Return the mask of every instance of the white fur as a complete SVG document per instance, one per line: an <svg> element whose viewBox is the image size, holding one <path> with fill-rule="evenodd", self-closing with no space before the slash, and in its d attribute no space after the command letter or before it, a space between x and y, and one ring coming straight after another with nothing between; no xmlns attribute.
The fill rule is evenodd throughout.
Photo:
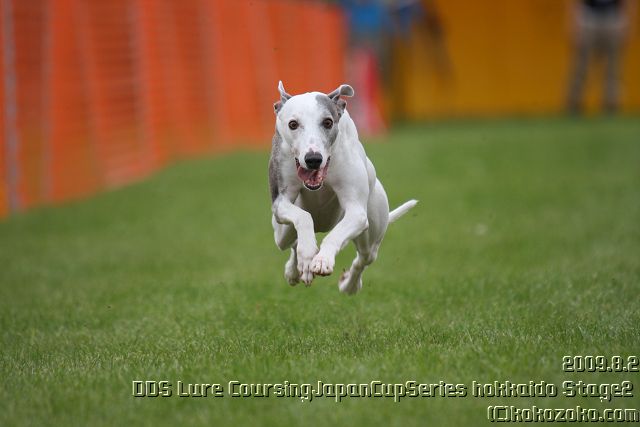
<svg viewBox="0 0 640 427"><path fill-rule="evenodd" d="M358 253L349 270L343 273L339 281L339 290L349 294L355 294L362 286L361 276L364 269L376 259L379 248L389 223L397 219L418 203L414 200L405 203L390 214L387 197L382 185L376 177L375 168L366 155L353 121L345 110L337 124L339 134L331 147L324 143L322 131L316 124L321 122L323 112L317 101L318 91L291 97L279 86L284 102L277 113L276 129L283 139L272 155L276 156L280 191L273 201L272 210L272 221L276 243L281 250L291 247L290 257L285 266L285 278L292 286L301 281L310 286L315 275L329 276L334 270L336 254L350 241L354 241ZM308 190L297 176L295 160L311 150L323 155L322 167L326 166L327 158L332 158L322 188L316 191ZM329 232L318 248L315 232ZM291 131L287 124L292 120L296 120L300 126L296 131Z"/></svg>
<svg viewBox="0 0 640 427"><path fill-rule="evenodd" d="M294 157L298 158L302 161L304 154L310 151L315 151L323 154L323 160L321 167L325 167L329 154L322 142L322 135L318 126L311 126L321 120L320 113L317 109L317 103L315 96L321 94L318 92L314 92L292 97L284 104L276 120L276 127L285 140L289 143ZM288 127L290 120L295 120L300 124L300 128L295 131L296 138L292 138L292 133Z"/></svg>

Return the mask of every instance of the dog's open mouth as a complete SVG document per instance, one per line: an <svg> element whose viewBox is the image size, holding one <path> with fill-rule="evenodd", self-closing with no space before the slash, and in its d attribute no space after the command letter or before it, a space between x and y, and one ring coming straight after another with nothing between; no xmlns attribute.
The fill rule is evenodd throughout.
<svg viewBox="0 0 640 427"><path fill-rule="evenodd" d="M298 177L302 180L306 188L310 190L317 190L321 188L324 180L327 174L328 169L330 161L330 156L327 160L326 165L322 168L317 170L307 169L301 166L297 158L295 159Z"/></svg>

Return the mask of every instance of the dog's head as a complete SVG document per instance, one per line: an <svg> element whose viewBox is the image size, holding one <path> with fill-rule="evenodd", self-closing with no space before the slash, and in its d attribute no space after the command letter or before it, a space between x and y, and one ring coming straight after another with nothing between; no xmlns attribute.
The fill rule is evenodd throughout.
<svg viewBox="0 0 640 427"><path fill-rule="evenodd" d="M354 95L353 87L343 84L329 94L314 92L293 96L288 94L280 80L278 87L280 94L280 100L273 105L276 115L276 128L285 143L289 145L295 158L298 176L309 190L317 190L322 187L323 181L327 174L333 145L338 136L338 123L345 110L346 101L339 97L344 96L350 97Z"/></svg>

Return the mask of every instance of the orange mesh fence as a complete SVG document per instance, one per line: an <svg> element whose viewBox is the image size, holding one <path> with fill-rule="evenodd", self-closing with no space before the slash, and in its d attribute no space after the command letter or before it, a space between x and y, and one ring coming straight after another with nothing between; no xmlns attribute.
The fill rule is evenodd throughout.
<svg viewBox="0 0 640 427"><path fill-rule="evenodd" d="M8 76L5 76L5 57L8 53L1 47L5 45L5 35L8 29L5 20L5 7L4 0L0 1L0 32L0 59L0 76L2 76L2 81L0 81L0 169L3 173L0 174L0 217L6 216L9 208L8 178L8 173L7 144L5 121L6 121L7 111L5 105L5 100L7 96L5 93L5 86L8 82Z"/></svg>
<svg viewBox="0 0 640 427"><path fill-rule="evenodd" d="M277 80L284 80L289 91L330 90L343 81L345 36L341 14L337 8L315 1L255 0L0 0L0 217L38 204L53 203L86 195L138 179L176 159L248 144L269 146L273 123L272 103L277 99Z"/></svg>

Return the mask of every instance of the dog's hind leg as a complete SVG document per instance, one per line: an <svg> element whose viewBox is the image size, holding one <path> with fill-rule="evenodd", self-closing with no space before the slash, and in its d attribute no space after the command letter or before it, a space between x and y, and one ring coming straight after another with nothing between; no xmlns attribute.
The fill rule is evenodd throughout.
<svg viewBox="0 0 640 427"><path fill-rule="evenodd" d="M376 259L380 243L377 243L372 246L366 244L358 239L354 240L357 250L357 255L350 268L341 274L338 286L341 292L352 295L358 292L362 287L362 274L365 268L372 263Z"/></svg>
<svg viewBox="0 0 640 427"><path fill-rule="evenodd" d="M289 284L289 285L293 286L297 285L300 281L300 274L297 267L297 258L296 245L294 244L291 248L291 252L289 260L285 264L284 274L285 278Z"/></svg>
<svg viewBox="0 0 640 427"><path fill-rule="evenodd" d="M376 233L376 230L371 228L353 240L357 250L357 255L350 268L341 275L338 285L341 292L352 295L358 292L362 287L362 274L366 267L375 261L384 235L384 231Z"/></svg>
<svg viewBox="0 0 640 427"><path fill-rule="evenodd" d="M290 285L293 286L297 285L300 281L300 274L298 270L297 249L297 233L294 227L288 224L280 224L275 221L273 217L274 236L276 244L282 251L290 247L290 256L285 265L284 274L285 278Z"/></svg>
<svg viewBox="0 0 640 427"><path fill-rule="evenodd" d="M362 287L362 273L367 266L374 262L377 257L379 248L385 235L388 223L388 213L389 211L387 197L382 186L378 181L374 190L370 197L367 214L369 219L369 228L353 240L357 250L357 255L350 268L341 275L339 282L339 290L350 295L357 293Z"/></svg>

